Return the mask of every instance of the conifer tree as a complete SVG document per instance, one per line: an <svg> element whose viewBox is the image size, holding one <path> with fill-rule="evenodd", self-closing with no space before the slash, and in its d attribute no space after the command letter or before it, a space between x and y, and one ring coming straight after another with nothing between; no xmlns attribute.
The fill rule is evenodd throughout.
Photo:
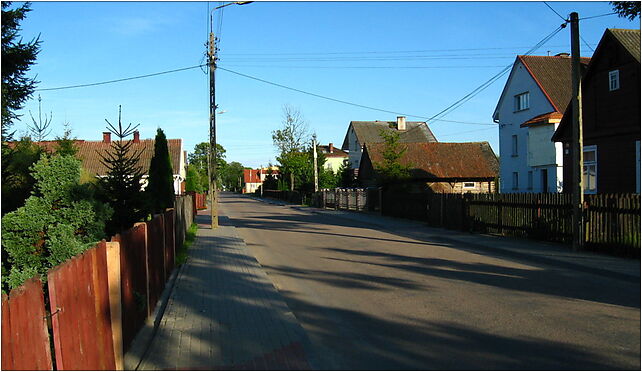
<svg viewBox="0 0 642 372"><path fill-rule="evenodd" d="M108 234L112 235L128 229L136 222L140 221L146 216L144 195L141 189L141 182L143 174L139 162L142 151L133 150L133 141L124 139L132 134L139 125L133 126L130 122L124 130L121 119L121 107L119 107L118 127L114 126L107 120L107 129L116 136L117 140L112 142L110 151L105 155L101 154L101 163L107 167L107 176L100 181L103 197L115 211L106 228Z"/></svg>
<svg viewBox="0 0 642 372"><path fill-rule="evenodd" d="M163 131L159 128L155 137L154 150L154 154L151 160L149 172L148 184L145 191L147 195L147 200L149 203L150 212L155 213L160 213L164 212L166 208L172 208L174 204L173 174L166 136Z"/></svg>

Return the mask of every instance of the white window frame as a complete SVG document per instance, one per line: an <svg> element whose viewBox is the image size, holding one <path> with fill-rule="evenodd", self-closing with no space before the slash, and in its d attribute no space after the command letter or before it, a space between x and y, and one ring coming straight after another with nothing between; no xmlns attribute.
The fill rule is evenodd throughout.
<svg viewBox="0 0 642 372"><path fill-rule="evenodd" d="M512 172L512 189L514 190L518 190L519 188L519 179L518 172Z"/></svg>
<svg viewBox="0 0 642 372"><path fill-rule="evenodd" d="M597 160L598 153L597 152L597 145L590 145L588 146L584 146L583 149L584 157L582 174L584 186L584 194L596 194L597 192L598 167ZM594 174L594 183L593 188L589 188L588 180L586 176L589 172L590 169L592 169ZM594 160L590 161L586 161L586 152L594 152Z"/></svg>
<svg viewBox="0 0 642 372"><path fill-rule="evenodd" d="M533 171L528 171L527 178L527 188L528 190L532 190L533 188Z"/></svg>
<svg viewBox="0 0 642 372"><path fill-rule="evenodd" d="M529 92L526 92L515 95L515 112L526 110L530 108L529 96Z"/></svg>
<svg viewBox="0 0 642 372"><path fill-rule="evenodd" d="M517 157L518 155L518 136L516 135L512 135L511 140L512 147L512 151L511 156L513 157Z"/></svg>
<svg viewBox="0 0 642 372"><path fill-rule="evenodd" d="M476 187L476 183L474 182L463 182L462 188L465 189L474 189Z"/></svg>
<svg viewBox="0 0 642 372"><path fill-rule="evenodd" d="M613 71L609 71L609 91L614 91L619 89L620 87L619 70L611 70Z"/></svg>

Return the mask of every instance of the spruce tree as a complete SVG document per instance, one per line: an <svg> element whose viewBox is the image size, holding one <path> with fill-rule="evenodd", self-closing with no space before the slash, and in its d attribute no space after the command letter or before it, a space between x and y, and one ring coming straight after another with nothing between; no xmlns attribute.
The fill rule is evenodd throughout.
<svg viewBox="0 0 642 372"><path fill-rule="evenodd" d="M155 213L160 213L164 212L166 208L172 208L174 204L173 174L166 136L163 131L159 128L155 137L154 150L154 154L151 160L149 172L148 184L145 191L147 195L147 200L149 204L150 212Z"/></svg>
<svg viewBox="0 0 642 372"><path fill-rule="evenodd" d="M142 170L139 163L142 150L136 151L133 147L133 141L124 139L132 134L138 125L132 127L131 122L124 130L121 121L121 107L119 106L118 126L116 127L105 119L108 125L107 129L116 136L117 140L112 142L110 151L106 155L100 154L102 164L107 167L107 175L100 181L103 197L113 209L114 213L106 228L108 235L113 235L129 228L136 222L140 221L146 216L144 196L141 190Z"/></svg>

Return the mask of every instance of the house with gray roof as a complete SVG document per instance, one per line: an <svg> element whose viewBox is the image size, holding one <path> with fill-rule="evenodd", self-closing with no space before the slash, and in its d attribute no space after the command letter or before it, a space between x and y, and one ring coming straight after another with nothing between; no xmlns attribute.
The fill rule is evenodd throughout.
<svg viewBox="0 0 642 372"><path fill-rule="evenodd" d="M399 143L422 143L437 142L436 138L425 122L406 121L405 116L399 116L396 121L351 121L344 139L341 149L348 152L350 169L358 170L359 168L363 149L366 144L384 143L383 138L381 136L381 130L390 132L394 131L399 133Z"/></svg>

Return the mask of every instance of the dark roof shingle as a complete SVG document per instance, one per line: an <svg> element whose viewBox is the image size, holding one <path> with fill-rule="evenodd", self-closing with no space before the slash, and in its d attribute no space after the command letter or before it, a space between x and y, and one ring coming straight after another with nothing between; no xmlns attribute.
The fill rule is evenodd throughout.
<svg viewBox="0 0 642 372"><path fill-rule="evenodd" d="M435 142L433 143L407 143L403 145L406 149L400 161L401 164L410 166L413 179L490 179L498 176L499 162L488 142L477 142L455 143ZM367 144L366 149L372 164L382 163L385 144Z"/></svg>
<svg viewBox="0 0 642 372"><path fill-rule="evenodd" d="M396 131L397 121L351 121L350 123L360 144L380 143L384 142L380 135L381 130L390 131ZM438 142L426 123L422 122L406 121L406 131L399 131L400 134L399 141L403 143L415 143ZM349 148L348 137L346 134L342 147L345 151Z"/></svg>
<svg viewBox="0 0 642 372"><path fill-rule="evenodd" d="M526 67L551 102L557 112L563 112L570 101L572 93L571 90L571 58L564 56L525 56L521 55L517 57ZM585 68L591 60L587 57L581 57L580 62Z"/></svg>

